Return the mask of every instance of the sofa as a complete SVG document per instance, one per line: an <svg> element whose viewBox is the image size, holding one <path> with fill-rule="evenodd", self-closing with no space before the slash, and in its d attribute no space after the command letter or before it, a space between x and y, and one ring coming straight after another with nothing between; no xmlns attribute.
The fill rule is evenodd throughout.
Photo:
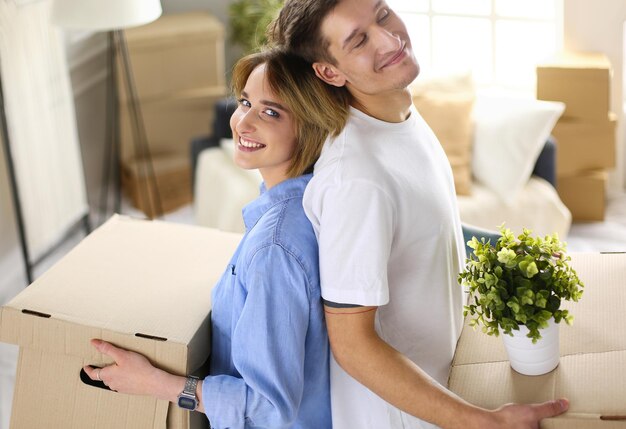
<svg viewBox="0 0 626 429"><path fill-rule="evenodd" d="M486 185L477 181L473 182L469 193L458 196L460 216L464 224L466 238L479 233L483 236L496 237L493 233L502 222L515 232L520 232L523 227L541 235L557 232L562 238L566 236L571 223L571 215L556 193L555 168L557 144L549 134L535 157L530 175L516 195L508 199L504 199ZM194 214L197 224L229 231L242 232L244 228L240 209L258 195L261 178L257 171L248 171L238 168L232 160L233 145L229 119L237 104L233 99L223 99L216 103L211 135L195 138L191 143L191 152L194 187Z"/></svg>

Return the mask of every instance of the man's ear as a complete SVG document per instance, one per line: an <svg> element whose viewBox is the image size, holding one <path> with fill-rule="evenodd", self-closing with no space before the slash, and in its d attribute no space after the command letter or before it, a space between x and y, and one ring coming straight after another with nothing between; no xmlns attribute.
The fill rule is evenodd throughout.
<svg viewBox="0 0 626 429"><path fill-rule="evenodd" d="M334 86L341 87L345 85L346 79L341 72L340 72L333 66L327 63L323 62L317 62L312 65L315 72L316 76L322 80L326 83Z"/></svg>

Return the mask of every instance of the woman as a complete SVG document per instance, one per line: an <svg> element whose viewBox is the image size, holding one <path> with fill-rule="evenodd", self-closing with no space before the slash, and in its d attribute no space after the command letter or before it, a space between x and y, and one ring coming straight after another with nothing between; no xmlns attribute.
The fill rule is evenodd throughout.
<svg viewBox="0 0 626 429"><path fill-rule="evenodd" d="M313 230L302 209L302 196L314 163L319 155L326 136L335 135L342 129L348 114L348 100L345 94L331 89L315 76L310 65L298 58L273 50L246 56L235 65L233 76L233 91L238 97L238 107L231 119L235 151L234 160L240 167L248 169L258 168L263 178L260 196L243 209L246 232L223 276L213 291L211 368L209 376L201 380L175 375L154 367L142 355L121 349L100 340L92 340L93 347L114 359L115 364L102 368L84 367L90 378L102 381L112 389L124 393L151 395L206 414L213 428L331 428L329 392L329 348L320 295L317 244Z"/></svg>

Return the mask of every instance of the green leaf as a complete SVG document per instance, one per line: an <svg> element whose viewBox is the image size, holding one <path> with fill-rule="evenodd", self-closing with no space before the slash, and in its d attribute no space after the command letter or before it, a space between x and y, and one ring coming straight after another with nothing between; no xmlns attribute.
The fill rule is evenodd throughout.
<svg viewBox="0 0 626 429"><path fill-rule="evenodd" d="M516 314L520 312L520 306L518 302L510 301L507 303L507 307L511 308L512 312Z"/></svg>
<svg viewBox="0 0 626 429"><path fill-rule="evenodd" d="M535 305L540 308L545 309L546 305L547 305L547 301L546 299L542 297L538 297L535 301Z"/></svg>
<svg viewBox="0 0 626 429"><path fill-rule="evenodd" d="M283 4L283 0L239 0L229 5L229 21L231 29L231 40L235 43L241 45L246 53L249 53L257 50L267 42L266 37L266 30L269 24L278 13Z"/></svg>
<svg viewBox="0 0 626 429"><path fill-rule="evenodd" d="M508 264L511 261L515 259L516 255L516 253L512 250L505 248L504 248L497 253L497 257L498 261L504 264Z"/></svg>

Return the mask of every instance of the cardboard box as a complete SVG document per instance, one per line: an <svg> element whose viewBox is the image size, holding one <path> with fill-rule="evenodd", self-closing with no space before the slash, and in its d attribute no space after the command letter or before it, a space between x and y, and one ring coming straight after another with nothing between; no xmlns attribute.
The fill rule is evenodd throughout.
<svg viewBox="0 0 626 429"><path fill-rule="evenodd" d="M226 95L226 89L220 86L175 94L156 100L143 102L140 106L147 141L151 151L156 153L163 152L176 154L186 157L189 161L190 142L195 137L209 134L212 126L215 108L215 103ZM121 104L119 113L121 158L124 163L137 157L135 151L135 139L130 120L131 116L129 104Z"/></svg>
<svg viewBox="0 0 626 429"><path fill-rule="evenodd" d="M197 413L189 413L168 402L144 396L125 395L85 384L80 379L81 367L87 364L102 366L111 362L89 345L90 338L100 338L145 355L159 367L180 375L191 373L202 366L210 353L210 333L209 318L211 290L225 268L240 239L240 235L200 227L136 220L126 217L114 216L26 289L1 309L0 340L20 346L11 422L11 429L56 428L166 428L200 428L207 419Z"/></svg>
<svg viewBox="0 0 626 429"><path fill-rule="evenodd" d="M191 12L186 13L166 15L147 25L132 28L125 31L133 78L137 93L137 103L143 123L147 142L153 152L177 153L188 158L190 141L197 136L209 134L213 118L215 102L227 94L224 65L224 26L208 12ZM134 148L136 139L131 124L130 103L125 84L125 75L120 71L118 84L121 158L124 163L139 157ZM118 60L118 71L121 66Z"/></svg>
<svg viewBox="0 0 626 429"><path fill-rule="evenodd" d="M616 130L617 116L611 112L608 117L603 121L590 122L578 120L560 120L553 129L552 133L557 141L557 176L573 175L581 171L597 169L614 168L616 164Z"/></svg>
<svg viewBox="0 0 626 429"><path fill-rule="evenodd" d="M583 222L588 221L600 221L604 220L605 215L608 174L604 171L585 171L573 176L563 176L557 178L557 189L559 196L563 202L571 212L573 221Z"/></svg>
<svg viewBox="0 0 626 429"><path fill-rule="evenodd" d="M127 162L122 166L122 187L134 206L145 213L150 219L157 216L159 210L157 204L160 204L162 213L167 213L190 203L193 198L190 163L188 157L174 154L157 154L152 156L152 170L154 171L158 200L155 197L155 193L150 173L149 162L145 159L140 159Z"/></svg>
<svg viewBox="0 0 626 429"><path fill-rule="evenodd" d="M562 117L590 121L605 121L610 108L610 82L612 72L610 62L604 54L594 53L562 53L551 60L537 66L537 99L544 100L562 101L567 105Z"/></svg>
<svg viewBox="0 0 626 429"><path fill-rule="evenodd" d="M135 84L140 102L154 100L177 92L207 88L218 86L225 87L224 28L220 21L207 12L196 12L164 15L152 23L128 29L125 32ZM124 85L118 85L118 92L123 105L128 98Z"/></svg>
<svg viewBox="0 0 626 429"><path fill-rule="evenodd" d="M540 376L522 376L511 369L501 338L491 337L473 329L466 323L459 341L449 380L449 388L471 403L491 409L510 402L531 403L566 397L571 401L569 411L562 416L544 420L540 427L544 429L609 429L626 427L626 421L600 421L601 416L626 416L626 331L622 328L626 323L626 295L622 292L626 275L626 254L571 254L573 267L585 285L583 297L578 303L564 304L575 318L573 326L560 325L560 343L561 359L558 367L550 373Z"/></svg>

